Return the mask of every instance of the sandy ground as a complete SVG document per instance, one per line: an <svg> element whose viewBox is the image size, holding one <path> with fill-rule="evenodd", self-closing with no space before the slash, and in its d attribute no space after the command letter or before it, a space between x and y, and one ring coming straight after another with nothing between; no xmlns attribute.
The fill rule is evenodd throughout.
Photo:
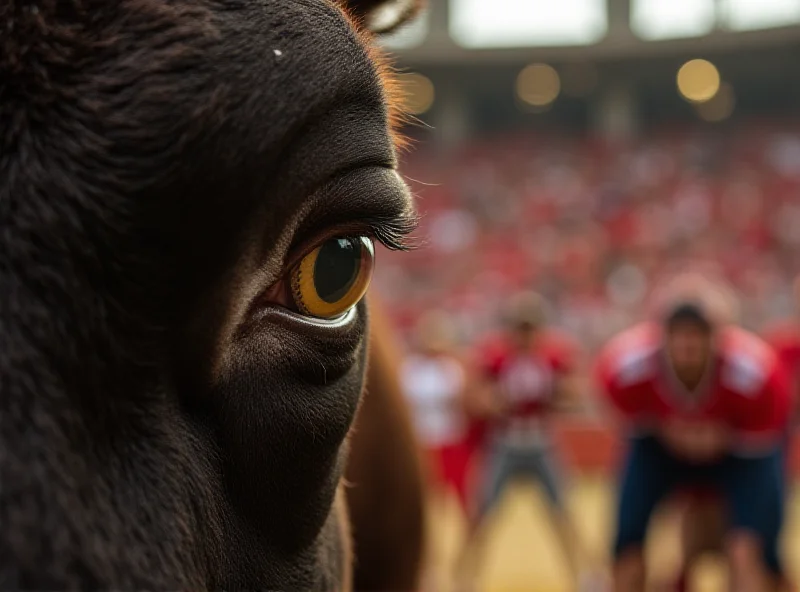
<svg viewBox="0 0 800 592"><path fill-rule="evenodd" d="M545 510L545 501L535 485L519 484L509 489L492 519L492 536L481 572L479 591L486 592L571 592L563 559L557 547ZM574 481L570 496L570 506L577 527L589 547L600 556L606 557L614 515L612 486L606 479L584 477ZM434 590L449 590L449 569L461 539L463 526L456 503L451 498L444 505L438 504L432 513L433 585ZM666 513L657 517L647 546L655 581L669 581L677 561L677 523ZM785 563L797 582L800 582L800 481L794 485L783 543ZM709 558L694 575L694 590L701 592L724 591L725 574L719 562Z"/></svg>

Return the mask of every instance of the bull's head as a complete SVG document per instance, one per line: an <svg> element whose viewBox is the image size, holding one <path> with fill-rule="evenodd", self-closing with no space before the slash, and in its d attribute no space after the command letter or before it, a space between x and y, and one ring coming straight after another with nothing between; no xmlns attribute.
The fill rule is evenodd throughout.
<svg viewBox="0 0 800 592"><path fill-rule="evenodd" d="M397 248L413 217L406 189L396 173L390 105L365 28L390 28L411 14L406 2L354 0L344 7L322 0L0 0L0 587L160 589L241 588L312 589L337 587L343 578L346 551L334 502L342 468L343 444L359 401L364 369L366 312L360 299L371 269L371 239Z"/></svg>

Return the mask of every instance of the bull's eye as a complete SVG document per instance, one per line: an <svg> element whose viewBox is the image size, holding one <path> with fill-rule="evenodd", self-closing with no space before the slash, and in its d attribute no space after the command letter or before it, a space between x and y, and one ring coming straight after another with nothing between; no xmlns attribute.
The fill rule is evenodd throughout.
<svg viewBox="0 0 800 592"><path fill-rule="evenodd" d="M363 237L332 238L326 241L303 258L293 270L291 276L291 291L296 306L302 313L321 318L331 318L341 315L357 304L364 295L371 280L374 264L374 249L371 239Z"/></svg>

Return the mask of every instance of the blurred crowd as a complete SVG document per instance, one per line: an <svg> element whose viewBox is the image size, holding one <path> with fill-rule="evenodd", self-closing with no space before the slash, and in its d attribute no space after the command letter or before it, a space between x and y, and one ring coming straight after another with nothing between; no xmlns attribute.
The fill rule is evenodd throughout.
<svg viewBox="0 0 800 592"><path fill-rule="evenodd" d="M501 303L515 290L534 288L546 298L550 320L576 337L588 353L643 315L651 288L661 277L688 267L729 280L741 299L741 323L757 331L774 319L792 313L791 282L800 265L800 126L789 122L754 122L731 129L670 128L652 131L624 145L562 134L522 133L475 140L446 155L419 147L408 154L402 170L417 197L422 218L418 236L424 248L401 257L382 252L376 284L401 330L411 331L422 311L444 308L454 316L461 343L469 343L495 324Z"/></svg>

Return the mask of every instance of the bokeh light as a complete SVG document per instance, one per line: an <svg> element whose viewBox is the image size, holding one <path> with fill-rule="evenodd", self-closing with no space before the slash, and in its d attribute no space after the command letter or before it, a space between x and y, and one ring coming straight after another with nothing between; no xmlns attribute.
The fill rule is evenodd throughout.
<svg viewBox="0 0 800 592"><path fill-rule="evenodd" d="M685 63L677 73L677 86L680 94L687 100L694 103L702 103L711 100L719 90L721 81L719 72L714 64L704 59L694 59Z"/></svg>
<svg viewBox="0 0 800 592"><path fill-rule="evenodd" d="M720 86L718 91L713 98L708 101L694 105L699 116L704 120L710 122L717 122L722 121L730 117L734 111L736 99L733 88L729 83L723 82Z"/></svg>
<svg viewBox="0 0 800 592"><path fill-rule="evenodd" d="M516 81L516 90L517 96L522 103L536 107L544 107L554 102L560 93L561 87L561 82L557 71L550 64L536 63L526 66L519 74Z"/></svg>
<svg viewBox="0 0 800 592"><path fill-rule="evenodd" d="M428 111L432 106L435 100L435 89L431 80L427 77L418 73L403 73L398 76L398 81L401 86L403 93L403 107L406 112L412 115L420 115Z"/></svg>

